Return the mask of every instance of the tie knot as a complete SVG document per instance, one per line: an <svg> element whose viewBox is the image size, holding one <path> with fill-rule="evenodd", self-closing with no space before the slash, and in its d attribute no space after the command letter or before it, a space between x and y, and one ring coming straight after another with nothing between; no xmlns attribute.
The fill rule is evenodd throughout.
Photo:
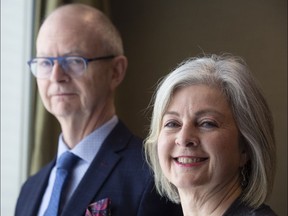
<svg viewBox="0 0 288 216"><path fill-rule="evenodd" d="M60 157L57 163L57 169L59 169L70 170L74 165L77 162L78 158L78 157L74 154L68 151L67 151L63 153Z"/></svg>

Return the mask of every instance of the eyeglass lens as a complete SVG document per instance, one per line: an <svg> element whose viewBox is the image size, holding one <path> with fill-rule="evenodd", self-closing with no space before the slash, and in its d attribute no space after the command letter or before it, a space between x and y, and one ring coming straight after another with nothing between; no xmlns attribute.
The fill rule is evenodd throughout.
<svg viewBox="0 0 288 216"><path fill-rule="evenodd" d="M86 63L84 59L80 57L60 57L62 58L58 58L58 62L61 66L65 72L72 76L79 76L85 71L86 67ZM46 78L50 76L54 65L54 61L52 59L46 58L35 58L30 62L30 66L33 73L36 77L41 78Z"/></svg>

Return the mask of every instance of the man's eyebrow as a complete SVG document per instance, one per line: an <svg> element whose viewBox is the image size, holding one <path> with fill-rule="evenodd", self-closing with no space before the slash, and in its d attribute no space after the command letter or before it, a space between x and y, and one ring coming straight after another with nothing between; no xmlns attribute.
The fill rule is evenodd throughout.
<svg viewBox="0 0 288 216"><path fill-rule="evenodd" d="M82 56L83 54L84 53L79 50L71 50L73 51L65 52L64 54L58 55L61 56ZM41 52L40 54L40 52L35 55L38 57L50 57L52 56L45 54L47 53L42 52L44 53Z"/></svg>

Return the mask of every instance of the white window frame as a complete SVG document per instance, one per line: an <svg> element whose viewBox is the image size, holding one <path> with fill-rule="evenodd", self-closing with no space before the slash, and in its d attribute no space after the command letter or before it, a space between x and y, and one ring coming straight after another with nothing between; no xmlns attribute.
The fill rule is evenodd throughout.
<svg viewBox="0 0 288 216"><path fill-rule="evenodd" d="M33 87L32 78L27 66L26 62L31 56L33 26L32 22L33 18L33 0L1 0L1 215L14 215L14 212L17 199L22 184L27 179L29 150L29 137L31 125L31 108Z"/></svg>

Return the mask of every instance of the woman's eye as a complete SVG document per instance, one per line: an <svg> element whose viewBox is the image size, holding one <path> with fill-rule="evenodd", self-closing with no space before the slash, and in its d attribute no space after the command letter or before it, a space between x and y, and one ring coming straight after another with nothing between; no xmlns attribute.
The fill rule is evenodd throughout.
<svg viewBox="0 0 288 216"><path fill-rule="evenodd" d="M202 121L200 124L201 127L207 128L211 128L218 127L218 124L216 122L212 121Z"/></svg>
<svg viewBox="0 0 288 216"><path fill-rule="evenodd" d="M179 123L172 121L165 123L164 127L173 128L178 127L181 125Z"/></svg>

